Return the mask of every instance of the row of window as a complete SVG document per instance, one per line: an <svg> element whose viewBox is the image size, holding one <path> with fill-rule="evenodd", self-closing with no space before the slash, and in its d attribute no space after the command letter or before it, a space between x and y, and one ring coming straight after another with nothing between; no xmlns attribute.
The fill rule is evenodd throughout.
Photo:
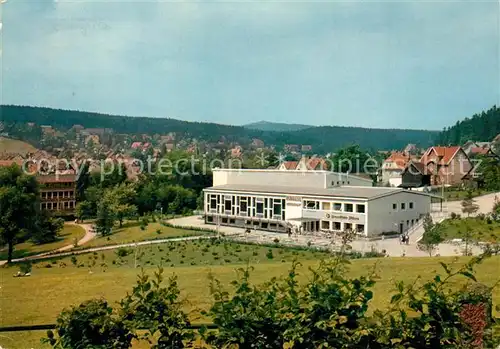
<svg viewBox="0 0 500 349"><path fill-rule="evenodd" d="M334 231L355 231L359 233L364 233L365 229L365 225L363 224L358 224L346 223L338 222L332 221L334 222L324 220L322 221L321 222L321 229L323 230Z"/></svg>
<svg viewBox="0 0 500 349"><path fill-rule="evenodd" d="M44 210L54 210L69 209L73 209L75 206L75 202L73 201L65 201L67 202L63 202L57 203L59 202L53 202L41 203L41 209Z"/></svg>
<svg viewBox="0 0 500 349"><path fill-rule="evenodd" d="M406 210L408 206L408 209L412 209L414 208L414 204L413 202L409 202L407 207L406 202L402 202L401 204L400 202L400 210ZM398 204L396 203L392 203L392 208L393 210L397 210L398 208Z"/></svg>
<svg viewBox="0 0 500 349"><path fill-rule="evenodd" d="M209 194L207 197L207 204L206 208L208 212L239 216L246 217L254 217L272 219L285 220L285 199L279 198L270 198L232 195Z"/></svg>
<svg viewBox="0 0 500 349"><path fill-rule="evenodd" d="M349 185L350 183L350 181L331 181L331 185L334 186L336 182L337 187L338 186L341 185L345 185L345 184Z"/></svg>
<svg viewBox="0 0 500 349"><path fill-rule="evenodd" d="M303 200L303 209L315 210L332 211L344 212L348 212L365 213L365 204L356 204L346 203L332 202L334 203L328 202L323 202L311 200Z"/></svg>
<svg viewBox="0 0 500 349"><path fill-rule="evenodd" d="M42 192L41 194L41 198L44 199L64 198L70 198L74 196L74 192L72 191L61 191L57 192Z"/></svg>

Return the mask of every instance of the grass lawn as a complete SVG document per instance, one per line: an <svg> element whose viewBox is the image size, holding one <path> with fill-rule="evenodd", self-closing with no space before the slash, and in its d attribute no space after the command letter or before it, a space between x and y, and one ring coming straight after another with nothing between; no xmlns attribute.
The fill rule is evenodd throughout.
<svg viewBox="0 0 500 349"><path fill-rule="evenodd" d="M37 151L35 147L28 143L18 140L4 137L0 137L0 152L20 154L33 153Z"/></svg>
<svg viewBox="0 0 500 349"><path fill-rule="evenodd" d="M467 195L468 191L466 190L458 190L446 189L445 187L444 194L444 199L447 201L460 201L464 199ZM490 192L489 191L478 189L474 189L476 190L472 190L472 194L474 198L475 197L488 194ZM431 193L441 196L442 192L441 189L436 189Z"/></svg>
<svg viewBox="0 0 500 349"><path fill-rule="evenodd" d="M136 221L129 221L124 223L120 229L117 225L113 230L113 232L110 236L102 237L98 237L95 239L90 241L82 247L84 248L127 243L149 240L188 236L197 236L207 234L207 232L174 228L165 226L157 222L150 222L143 231L140 227L140 223Z"/></svg>
<svg viewBox="0 0 500 349"><path fill-rule="evenodd" d="M448 219L442 222L440 225L443 229L443 235L445 239L464 238L464 233L469 232L471 233L470 238L475 241L490 242L500 242L500 223L492 221L489 225L487 220L474 217L468 217L470 218L452 219Z"/></svg>
<svg viewBox="0 0 500 349"><path fill-rule="evenodd" d="M52 251L59 248L69 245L74 243L75 238L79 241L85 234L85 230L79 226L70 224L65 224L63 230L59 234L59 236L57 240L53 242L45 244L37 245L29 241L15 245L14 252L14 258L20 258L26 256ZM0 260L6 260L8 254L6 246L0 250Z"/></svg>
<svg viewBox="0 0 500 349"><path fill-rule="evenodd" d="M120 258L116 249L99 253L76 256L76 266L71 261L71 257L50 261L41 261L34 265L31 278L15 278L11 276L18 270L16 266L0 268L1 322L3 326L53 323L62 309L89 299L102 297L113 303L123 297L133 286L140 269L133 266L136 255L139 264L150 274L161 264L165 267L165 275L177 274L182 298L186 300L186 308L194 323L211 321L200 316L200 310L209 308L212 302L209 290L209 272L230 289L229 284L236 276L236 269L249 263L253 267L252 280L257 283L285 275L295 258L301 261L299 280L307 280L309 267L317 266L319 259L329 256L324 252L241 244L211 240L201 240L186 242L172 242L154 246L140 247L136 254L134 249L124 249ZM365 275L376 265L380 279L374 287L374 298L371 303L372 309L388 307L395 280L410 282L420 275L425 280L432 278L436 271L441 272L440 261L453 262L453 258L390 258L353 260L349 275L353 277ZM0 333L0 344L10 349L43 348L39 343L39 338L45 335L44 330L20 333ZM496 280L500 257L492 257L478 267L477 279L491 286ZM500 288L494 291L494 304L500 304ZM467 261L468 257L461 257L454 262L457 266ZM149 348L139 345L133 348Z"/></svg>

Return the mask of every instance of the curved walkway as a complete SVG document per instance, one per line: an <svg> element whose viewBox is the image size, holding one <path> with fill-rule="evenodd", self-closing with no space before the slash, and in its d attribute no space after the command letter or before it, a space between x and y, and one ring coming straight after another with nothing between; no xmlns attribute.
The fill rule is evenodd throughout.
<svg viewBox="0 0 500 349"><path fill-rule="evenodd" d="M38 254L36 255L15 259L13 259L13 262L17 262L25 260L30 260L46 258L51 257L57 253L67 251L72 249L75 247L73 243L59 248L55 250ZM77 243L78 247L79 246L83 245L90 241L96 237L96 233L92 230L92 225L88 224L66 223L68 225L77 225L81 227L85 230L85 234ZM8 262L5 260L0 261L0 267Z"/></svg>

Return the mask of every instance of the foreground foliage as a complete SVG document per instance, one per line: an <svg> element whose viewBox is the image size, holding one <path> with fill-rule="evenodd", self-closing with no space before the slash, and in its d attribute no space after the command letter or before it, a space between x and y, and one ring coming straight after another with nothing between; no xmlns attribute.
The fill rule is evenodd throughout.
<svg viewBox="0 0 500 349"><path fill-rule="evenodd" d="M373 296L372 289L377 280L376 267L365 277L348 278L349 261L341 256L322 262L318 268L310 269L311 277L307 284L299 284L297 277L298 262L294 264L284 279L272 279L261 285L251 284L252 268L239 269L239 276L232 284L232 291L227 291L219 281L211 277L211 292L215 302L206 314L212 318L216 330L201 328L197 342L187 315L183 310L176 278L171 276L163 287L163 269L159 269L152 279L142 272L134 289L112 310L104 300L93 300L65 311L59 316L56 333L49 332L47 341L57 348L129 348L133 339L146 340L155 348L455 348L494 347L500 343L491 333L495 323L491 316L491 289L477 282L474 275L474 267L484 260L487 255L473 258L465 265L455 270L442 262L443 275L436 275L431 281L423 283L418 279L409 284L397 283L388 310L368 314L368 305ZM457 289L456 283L465 277L468 281L464 288Z"/></svg>

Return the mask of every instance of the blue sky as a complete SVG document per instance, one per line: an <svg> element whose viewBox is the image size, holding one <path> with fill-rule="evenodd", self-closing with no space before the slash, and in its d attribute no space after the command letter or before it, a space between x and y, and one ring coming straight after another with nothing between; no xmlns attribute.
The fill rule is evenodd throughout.
<svg viewBox="0 0 500 349"><path fill-rule="evenodd" d="M9 0L2 4L2 103L56 107L137 116L171 117L185 120L240 124L262 120L321 125L439 129L500 102L499 5L497 1L481 2L209 2L42 0Z"/></svg>

